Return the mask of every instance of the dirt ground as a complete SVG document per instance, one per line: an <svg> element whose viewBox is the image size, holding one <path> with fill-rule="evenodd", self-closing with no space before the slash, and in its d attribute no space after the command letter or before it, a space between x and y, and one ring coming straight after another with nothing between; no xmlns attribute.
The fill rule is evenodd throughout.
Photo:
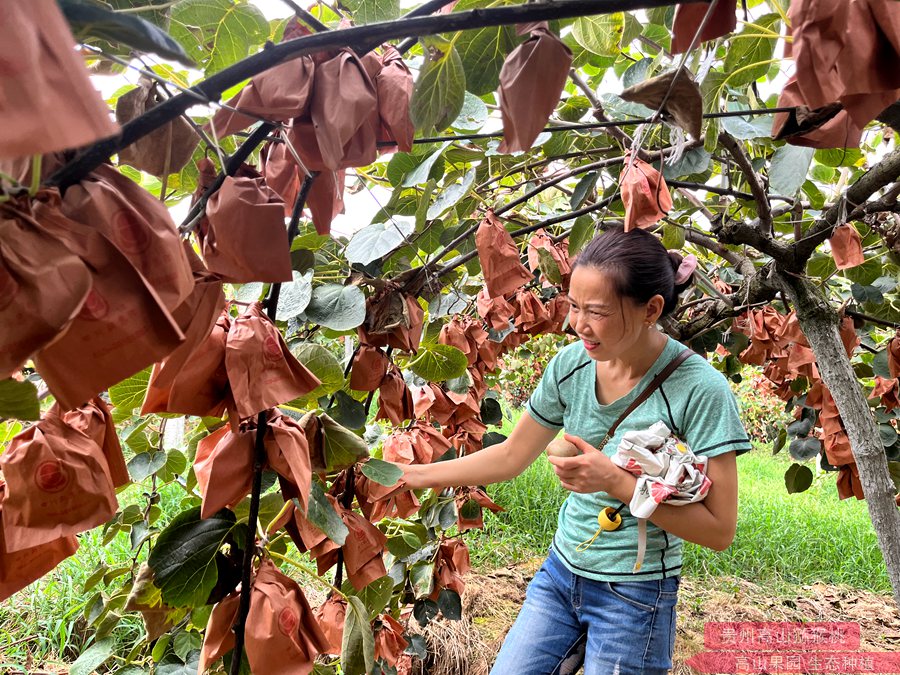
<svg viewBox="0 0 900 675"><path fill-rule="evenodd" d="M708 622L783 621L789 622L832 621L860 623L861 651L900 652L900 615L894 607L892 598L852 588L821 584L799 587L792 593L775 596L764 587L742 579L721 578L712 589L689 579L682 580L678 607L678 626L672 675L693 675L698 672L686 664L686 660L704 650L704 625ZM431 623L423 632L433 656L422 666L421 675L485 675L524 598L525 587L541 561L535 560L524 564L483 574L471 573L467 579L463 620L456 622L438 620Z"/></svg>

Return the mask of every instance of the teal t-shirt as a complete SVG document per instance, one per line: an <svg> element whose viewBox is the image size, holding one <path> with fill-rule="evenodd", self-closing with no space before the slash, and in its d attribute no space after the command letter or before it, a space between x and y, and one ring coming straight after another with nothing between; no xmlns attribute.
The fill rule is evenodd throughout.
<svg viewBox="0 0 900 675"><path fill-rule="evenodd" d="M644 429L661 420L697 454L710 457L729 452L744 453L752 448L740 419L737 404L724 376L698 355L690 355L656 391L623 421L603 451L612 456L626 431ZM641 571L633 572L637 551L637 519L631 516L627 504L621 513L623 521L620 528L612 532L603 531L585 551L575 550L597 532L597 514L607 506L617 507L622 503L604 492L590 494L570 493L560 510L553 548L572 573L600 581L653 580L678 575L682 564L682 540L648 521L646 552ZM552 358L526 407L534 420L551 429L562 429L596 446L601 442L608 429L658 372L686 347L669 337L668 342L652 367L632 391L612 404L601 405L596 398L596 362L590 358L580 341L565 347Z"/></svg>

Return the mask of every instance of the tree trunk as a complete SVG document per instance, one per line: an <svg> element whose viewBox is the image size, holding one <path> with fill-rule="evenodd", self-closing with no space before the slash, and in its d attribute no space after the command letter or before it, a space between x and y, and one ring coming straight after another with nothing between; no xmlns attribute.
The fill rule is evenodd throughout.
<svg viewBox="0 0 900 675"><path fill-rule="evenodd" d="M782 273L781 280L797 312L799 323L814 353L824 383L828 388L836 404L848 435L871 519L885 563L894 594L895 602L900 609L900 512L894 500L894 486L890 478L885 451L871 411L839 337L838 316L822 292L807 278Z"/></svg>

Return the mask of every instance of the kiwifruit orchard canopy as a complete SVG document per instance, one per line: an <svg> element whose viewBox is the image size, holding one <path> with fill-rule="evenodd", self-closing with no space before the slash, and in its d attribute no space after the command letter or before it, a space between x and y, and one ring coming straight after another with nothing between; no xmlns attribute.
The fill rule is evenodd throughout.
<svg viewBox="0 0 900 675"><path fill-rule="evenodd" d="M567 332L566 294L573 258L596 233L609 228L646 228L697 265L694 285L662 327L736 379L745 363L759 366L796 418L774 442L795 460L784 477L788 492L808 489L815 471L832 471L840 496L866 499L895 593L900 601L900 517L895 501L900 474L900 215L900 157L893 128L900 124L900 3L890 0L718 0L673 5L662 0L568 0L522 3L488 0L282 2L284 19L272 19L249 0L136 1L40 0L0 5L0 598L6 599L76 552L79 533L102 526L106 540L129 535L134 559L126 569L97 571L88 619L97 636L90 662L100 665L115 649L114 631L124 612L142 612L147 630L119 665L141 672L192 672L224 662L231 672L409 672L424 645L406 626L459 615L468 560L464 531L482 525L482 508L499 509L481 486L409 492L395 464L427 463L480 451L500 440L503 359L535 336ZM179 515L166 520L157 502L166 484L184 493ZM329 599L314 609L303 589L326 588ZM143 504L120 507L119 495L134 485ZM331 232L336 217L353 220L349 237ZM93 84L127 82L104 100ZM375 208L346 207L361 193Z"/></svg>

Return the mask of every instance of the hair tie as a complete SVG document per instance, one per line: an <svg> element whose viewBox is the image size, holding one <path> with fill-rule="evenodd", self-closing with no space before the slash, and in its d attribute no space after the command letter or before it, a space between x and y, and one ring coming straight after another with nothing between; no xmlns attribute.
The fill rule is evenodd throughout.
<svg viewBox="0 0 900 675"><path fill-rule="evenodd" d="M688 254L682 258L675 271L675 285L680 285L686 283L697 268L698 262L696 256L692 254ZM675 252L669 252L674 254L679 255Z"/></svg>

